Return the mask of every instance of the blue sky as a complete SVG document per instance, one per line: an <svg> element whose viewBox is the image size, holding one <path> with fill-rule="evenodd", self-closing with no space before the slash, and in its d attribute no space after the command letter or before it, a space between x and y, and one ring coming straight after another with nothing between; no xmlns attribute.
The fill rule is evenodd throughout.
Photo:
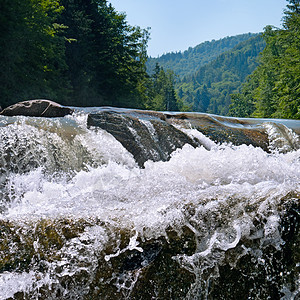
<svg viewBox="0 0 300 300"><path fill-rule="evenodd" d="M148 43L148 54L153 57L169 52L184 51L189 47L193 47L202 42L248 32L261 32L266 25L273 25L277 27L281 27L281 20L283 15L283 11L287 4L287 0L108 0L118 12L126 12L128 24L133 25L138 25L143 28L151 27L150 34L151 39Z"/></svg>

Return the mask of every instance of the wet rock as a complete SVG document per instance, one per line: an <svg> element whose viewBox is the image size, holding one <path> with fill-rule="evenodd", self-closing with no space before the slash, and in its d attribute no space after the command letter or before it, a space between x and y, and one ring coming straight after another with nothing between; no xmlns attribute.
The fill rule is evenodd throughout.
<svg viewBox="0 0 300 300"><path fill-rule="evenodd" d="M168 123L179 125L185 128L192 128L197 130L217 143L231 143L236 146L244 144L248 145L252 145L255 147L259 147L266 151L269 151L269 143L268 134L266 133L264 128L257 126L251 126L237 119L201 114L189 113L191 114L180 114L166 115Z"/></svg>
<svg viewBox="0 0 300 300"><path fill-rule="evenodd" d="M164 121L159 117L150 115L150 118L140 118L134 115L124 114L109 111L105 111L94 114L89 114L88 119L88 126L95 126L105 130L114 136L134 157L139 166L143 167L144 163L149 160L156 161L166 161L171 158L171 153L178 148L182 148L187 143L195 147L200 145L197 142L170 124Z"/></svg>
<svg viewBox="0 0 300 300"><path fill-rule="evenodd" d="M89 114L88 119L88 126L96 126L112 134L133 156L141 168L147 160L158 161L166 161L170 159L170 154L178 148L182 148L187 143L195 147L202 146L206 147L201 141L184 133L180 128L187 129L195 129L213 141L220 144L225 143L230 143L237 146L244 144L262 148L265 151L269 152L269 137L264 127L242 120L204 114L188 113L166 113L149 111L131 110L121 110L115 111L112 109Z"/></svg>
<svg viewBox="0 0 300 300"><path fill-rule="evenodd" d="M270 245L264 247L255 240L247 240L248 253L241 257L233 267L228 263L218 267L218 277L212 281L208 291L209 299L298 299L299 293L297 282L299 275L299 267L298 267L300 255L298 249L300 240L299 229L300 220L299 211L299 194L294 193L288 195L281 200L286 201L285 198L289 199L289 203L284 203L284 208L281 216L280 227L281 236L283 241L280 248L276 248ZM231 256L235 249L226 252L227 261L231 260Z"/></svg>
<svg viewBox="0 0 300 300"><path fill-rule="evenodd" d="M126 271L130 271L139 269L149 265L154 261L161 251L163 246L156 242L152 243L154 244L149 244L144 247L142 252L134 249L133 251L127 251L130 253L125 253L126 256L125 256L123 264L121 268L122 272Z"/></svg>
<svg viewBox="0 0 300 300"><path fill-rule="evenodd" d="M9 116L17 116L19 115L37 117L63 117L69 114L73 114L73 110L67 107L62 106L59 104L49 100L40 99L36 100L32 100L20 102L10 106L1 111L0 115Z"/></svg>
<svg viewBox="0 0 300 300"><path fill-rule="evenodd" d="M174 257L184 255L191 256L197 253L198 237L189 227L183 226L179 235L177 229L171 227L166 230L166 235L149 240L137 238L138 246L143 249L143 253L134 249L123 251L128 245L132 236L130 229L117 228L98 219L80 220L61 219L53 220L41 220L37 223L33 223L27 228L19 224L1 220L0 225L0 273L9 272L21 273L35 270L35 280L41 280L41 273L50 274L51 284L41 281L37 283L38 289L18 291L12 299L239 299L297 299L297 286L299 255L299 194L291 193L282 198L280 229L282 241L280 248L270 245L264 246L259 238L242 239L237 246L222 253L216 248L214 256L222 258L215 266L203 257L202 265L195 261L194 268L187 268ZM85 234L93 227L102 228L108 238L105 245L93 243L95 236L90 238ZM264 220L261 219L255 226L259 227L263 225ZM105 259L105 255L111 255L109 260Z"/></svg>

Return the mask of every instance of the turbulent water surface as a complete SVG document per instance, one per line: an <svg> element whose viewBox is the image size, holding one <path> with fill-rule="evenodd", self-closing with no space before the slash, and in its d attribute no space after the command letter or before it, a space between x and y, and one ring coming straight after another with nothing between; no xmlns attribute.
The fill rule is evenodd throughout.
<svg viewBox="0 0 300 300"><path fill-rule="evenodd" d="M292 299L300 296L299 278L299 212L300 178L299 121L275 123L269 120L234 122L230 119L214 119L233 127L257 127L268 136L268 150L246 144L220 143L191 126L174 123L174 128L193 140L197 146L187 143L181 148L174 147L171 154L163 160L148 160L142 165L137 163L134 155L110 132L95 126L87 126L88 112L78 111L72 115L62 118L0 117L0 299ZM148 130L151 144L159 143L160 135L151 118L137 121ZM137 144L143 139L129 123L128 127ZM155 157L155 150L141 147ZM172 143L172 135L164 137Z"/></svg>

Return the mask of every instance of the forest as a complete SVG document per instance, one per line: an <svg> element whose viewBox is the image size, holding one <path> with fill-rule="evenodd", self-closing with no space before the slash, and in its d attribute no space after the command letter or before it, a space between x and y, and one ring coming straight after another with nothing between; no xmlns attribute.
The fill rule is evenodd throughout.
<svg viewBox="0 0 300 300"><path fill-rule="evenodd" d="M191 75L187 75L177 82L176 86L179 95L183 101L189 105L193 111L224 115L228 115L229 107L231 103L231 94L238 91L245 79L249 75L254 71L258 64L258 55L265 48L265 43L260 35L255 35L249 39L240 43L231 50L220 54L217 58L201 67Z"/></svg>
<svg viewBox="0 0 300 300"><path fill-rule="evenodd" d="M259 65L243 84L240 92L232 95L232 103L230 107L229 114L233 116L248 117L277 118L283 118L300 119L300 0L288 0L289 4L284 12L282 29L274 28L270 26L266 26L263 36L266 42L266 46L260 57Z"/></svg>
<svg viewBox="0 0 300 300"><path fill-rule="evenodd" d="M201 67L209 63L225 52L231 50L240 43L250 39L258 34L249 33L233 36L227 37L217 40L208 41L201 43L194 47L190 47L186 50L182 52L173 52L164 54L156 58L149 57L146 63L147 70L150 74L154 69L157 63L165 69L172 69L181 79L187 75L191 75L197 71Z"/></svg>
<svg viewBox="0 0 300 300"><path fill-rule="evenodd" d="M50 99L65 105L80 106L99 106L106 105L138 108L179 110L178 103L174 89L174 76L172 72L161 69L153 76L149 76L146 71L148 31L137 26L131 26L127 23L125 14L119 13L105 0L1 0L0 5L0 63L1 99L0 106L4 107L22 100L35 99Z"/></svg>
<svg viewBox="0 0 300 300"><path fill-rule="evenodd" d="M3 108L19 101L39 98L50 99L65 105L76 106L100 106L104 105L159 110L187 111L188 110L244 117L300 118L300 69L300 50L299 45L300 15L299 0L289 0L283 15L283 27L280 29L267 26L262 34L245 34L200 44L183 52L165 54L158 58L149 58L147 54L147 46L150 36L149 30L128 24L125 14L117 12L107 0L2 0L0 4L0 65L1 95L0 106Z"/></svg>

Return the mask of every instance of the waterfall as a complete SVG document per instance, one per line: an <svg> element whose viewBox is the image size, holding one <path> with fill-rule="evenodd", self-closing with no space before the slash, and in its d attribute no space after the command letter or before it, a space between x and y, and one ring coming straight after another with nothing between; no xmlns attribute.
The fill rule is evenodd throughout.
<svg viewBox="0 0 300 300"><path fill-rule="evenodd" d="M76 109L73 115L60 118L10 117L0 116L0 299L287 299L296 299L300 296L299 277L299 250L300 144L299 139L300 121L239 119L196 113L163 113L111 108Z"/></svg>

